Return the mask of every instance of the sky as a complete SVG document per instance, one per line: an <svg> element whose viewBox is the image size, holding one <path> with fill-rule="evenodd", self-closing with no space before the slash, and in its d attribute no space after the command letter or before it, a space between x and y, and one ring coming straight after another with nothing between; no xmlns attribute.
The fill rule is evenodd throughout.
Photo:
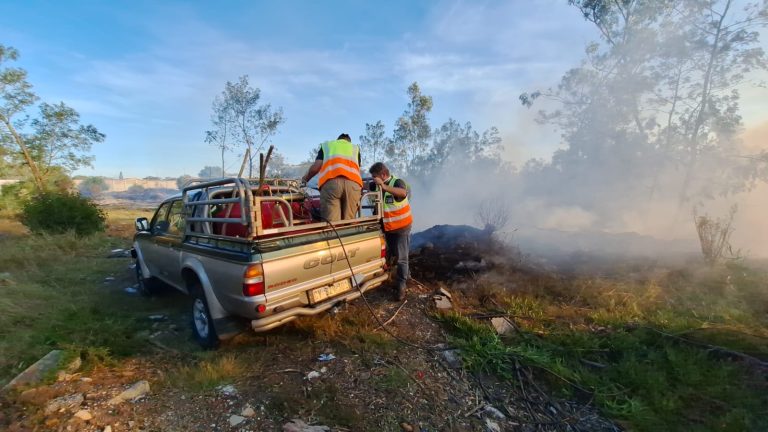
<svg viewBox="0 0 768 432"><path fill-rule="evenodd" d="M79 111L82 122L95 125L108 138L93 148L94 167L79 170L77 174L133 177L194 175L206 165L220 165L218 150L204 142L204 131L211 128L211 101L223 91L225 82L248 74L252 86L261 88L263 101L283 108L286 119L272 143L291 162L303 161L317 144L347 132L355 139L365 132L365 124L383 121L390 135L396 118L407 108L407 86L415 80L435 102L430 119L435 127L450 118L471 122L479 131L496 125L508 142L518 141L528 115L516 99L521 92L556 83L560 75L580 58L586 42L597 37L592 28L564 1L503 2L499 1L399 1L377 2L350 1L106 2L101 1L55 2L6 0L0 4L0 43L16 48L21 54L16 65L29 71L29 80L43 102L64 102ZM227 155L227 164L234 169L239 165L236 153ZM530 147L525 154L546 154L550 149ZM528 131L533 137L548 131Z"/></svg>
<svg viewBox="0 0 768 432"><path fill-rule="evenodd" d="M546 157L560 144L557 134L533 121L534 113L520 106L518 94L555 85L566 69L579 63L587 43L598 38L597 31L563 0L503 1L286 1L282 2L250 1L205 2L200 1L64 2L6 0L0 3L0 43L16 48L22 54L16 65L27 70L35 91L46 103L64 102L79 111L83 123L93 124L108 137L93 148L94 165L75 174L130 177L196 175L205 165L220 166L218 149L204 142L204 131L210 129L211 103L228 82L248 74L252 86L261 88L263 101L284 109L286 120L271 143L293 164L307 159L311 149L345 131L355 139L364 133L366 123L384 122L389 134L408 103L406 88L415 80L435 104L429 119L435 127L451 118L471 122L477 131L497 126L504 140L506 157L516 163L531 157ZM746 124L758 121L767 89L746 95L742 104ZM234 171L240 165L237 153L227 154L227 167Z"/></svg>

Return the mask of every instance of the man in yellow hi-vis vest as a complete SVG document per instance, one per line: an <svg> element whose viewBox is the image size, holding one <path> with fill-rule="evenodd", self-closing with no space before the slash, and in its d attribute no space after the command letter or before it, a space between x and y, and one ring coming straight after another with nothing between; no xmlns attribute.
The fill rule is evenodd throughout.
<svg viewBox="0 0 768 432"><path fill-rule="evenodd" d="M349 134L341 134L336 140L323 143L318 153L315 161L302 180L306 183L319 173L320 207L322 218L330 222L346 219L354 219L358 210L361 198L362 180L360 172L360 150L358 146L352 143Z"/></svg>
<svg viewBox="0 0 768 432"><path fill-rule="evenodd" d="M375 182L375 186L381 188L383 195L383 224L387 246L388 261L396 256L397 262L397 284L395 288L395 298L400 301L405 300L407 280L409 276L409 264L408 264L412 218L409 202L407 183L403 180L392 176L384 163L378 161L369 170Z"/></svg>

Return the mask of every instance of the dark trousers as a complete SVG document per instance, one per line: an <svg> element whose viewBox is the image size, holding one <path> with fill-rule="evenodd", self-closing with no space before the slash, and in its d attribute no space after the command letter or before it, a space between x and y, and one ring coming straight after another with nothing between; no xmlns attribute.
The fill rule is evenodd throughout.
<svg viewBox="0 0 768 432"><path fill-rule="evenodd" d="M409 266L408 262L410 242L411 227L410 226L391 232L385 232L385 236L387 248L387 261L391 264L396 258L397 264L397 286L405 289L407 280L409 276Z"/></svg>

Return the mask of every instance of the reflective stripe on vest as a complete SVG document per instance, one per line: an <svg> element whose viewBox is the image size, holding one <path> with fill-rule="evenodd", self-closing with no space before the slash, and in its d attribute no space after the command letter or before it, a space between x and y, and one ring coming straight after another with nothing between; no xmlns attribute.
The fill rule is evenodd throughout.
<svg viewBox="0 0 768 432"><path fill-rule="evenodd" d="M412 215L407 195L402 201L397 202L392 194L385 192L384 195L383 211L384 231L391 231L399 229L412 224ZM393 187L398 178L391 176L390 180L387 183L388 186ZM391 204L387 202L391 200Z"/></svg>
<svg viewBox="0 0 768 432"><path fill-rule="evenodd" d="M357 183L362 187L362 179L360 173L360 168L358 163L359 151L359 147L345 140L327 141L321 145L323 152L323 163L319 175L318 187L322 187L325 182L336 177L344 177Z"/></svg>

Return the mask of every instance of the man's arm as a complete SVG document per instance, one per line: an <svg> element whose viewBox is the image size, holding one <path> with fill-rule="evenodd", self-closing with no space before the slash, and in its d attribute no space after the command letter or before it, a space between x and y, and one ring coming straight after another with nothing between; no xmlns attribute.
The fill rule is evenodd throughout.
<svg viewBox="0 0 768 432"><path fill-rule="evenodd" d="M394 196L396 198L402 200L407 196L407 189L403 187L389 186L379 178L374 178L374 182L382 188L382 191L387 192ZM398 180L395 184L401 183Z"/></svg>
<svg viewBox="0 0 768 432"><path fill-rule="evenodd" d="M323 162L321 158L320 160L315 160L313 164L309 167L308 171L302 178L302 179L305 183L310 181L320 170L322 166Z"/></svg>

